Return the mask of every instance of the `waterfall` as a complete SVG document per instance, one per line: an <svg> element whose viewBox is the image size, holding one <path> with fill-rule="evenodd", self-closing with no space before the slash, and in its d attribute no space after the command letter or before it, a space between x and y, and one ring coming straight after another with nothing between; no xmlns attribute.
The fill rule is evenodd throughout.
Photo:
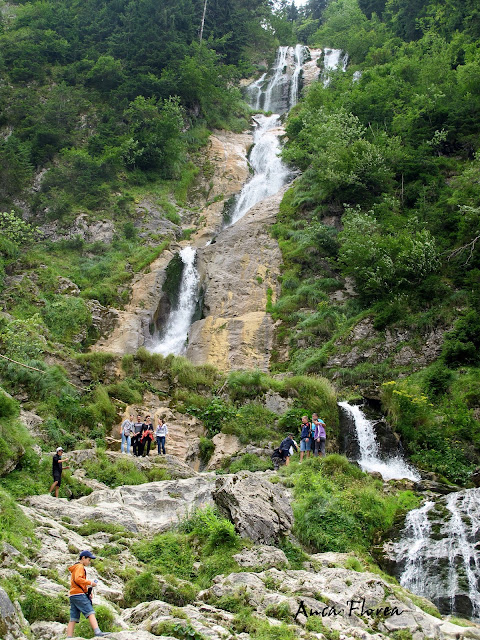
<svg viewBox="0 0 480 640"><path fill-rule="evenodd" d="M300 78L303 66L305 50L305 46L297 44L294 53L295 67L291 83L291 89L289 109L297 104L299 96L300 84Z"/></svg>
<svg viewBox="0 0 480 640"><path fill-rule="evenodd" d="M410 467L400 455L385 457L381 458L372 421L368 420L362 411L359 406L351 405L345 401L338 404L353 419L360 450L360 456L358 462L360 466L364 471L373 472L379 472L385 480L404 478L410 479L416 481L420 481L420 476L417 471Z"/></svg>
<svg viewBox="0 0 480 640"><path fill-rule="evenodd" d="M264 94L262 88L266 75L265 71L259 79L251 84L247 88L247 93L250 97L250 105L253 109L258 110L261 108L261 99Z"/></svg>
<svg viewBox="0 0 480 640"><path fill-rule="evenodd" d="M403 572L400 578L401 585L413 592L418 594L427 592L427 587L428 583L426 569L426 555L430 543L431 523L428 518L428 514L434 505L434 501L427 501L422 507L411 511L407 514L404 527L405 535L398 544L396 551L398 555L404 559L405 564Z"/></svg>
<svg viewBox="0 0 480 640"><path fill-rule="evenodd" d="M436 502L428 501L420 508L409 512L399 539L394 545L395 560L398 566L400 583L414 593L427 597L437 604L442 613L449 614L455 613L480 620L480 561L477 548L480 537L480 488L451 493L447 496L439 498Z"/></svg>
<svg viewBox="0 0 480 640"><path fill-rule="evenodd" d="M324 87L326 87L330 84L331 78L331 73L341 67L342 71L345 72L348 64L348 54L344 54L342 58L342 50L336 49L330 49L326 48L324 51L323 67L322 78Z"/></svg>
<svg viewBox="0 0 480 640"><path fill-rule="evenodd" d="M459 586L459 573L458 564L463 565L463 579L467 584L468 593L472 606L472 617L480 618L480 561L478 552L476 548L480 532L480 489L472 489L467 491L451 493L447 496L446 506L451 515L445 530L447 537L449 565L448 578L448 589L450 597L450 604L453 612L455 605L455 595Z"/></svg>
<svg viewBox="0 0 480 640"><path fill-rule="evenodd" d="M254 173L253 177L243 188L237 198L231 215L230 224L234 224L241 218L257 203L278 192L287 181L289 175L289 171L280 158L280 143L278 135L278 130L280 123L278 115L265 116L260 114L254 117L256 124L254 135L254 144L250 157L250 163Z"/></svg>
<svg viewBox="0 0 480 640"><path fill-rule="evenodd" d="M198 299L199 281L199 275L195 265L196 251L193 247L187 246L180 251L180 256L183 263L182 275L179 292L178 302L175 307L171 310L162 335L158 342L153 345L151 349L152 353L160 353L163 355L173 354L177 355L183 353Z"/></svg>
<svg viewBox="0 0 480 640"><path fill-rule="evenodd" d="M286 72L287 61L287 57L289 53L289 47L283 46L278 49L272 77L269 82L265 93L264 110L279 113L285 111L283 104L283 95L285 87L289 82L289 78Z"/></svg>
<svg viewBox="0 0 480 640"><path fill-rule="evenodd" d="M254 175L245 185L236 199L227 226L232 225L244 216L255 204L276 193L287 183L290 173L280 158L280 143L279 136L283 133L280 116L297 103L299 98L301 73L308 49L301 44L294 47L279 46L271 77L264 92L265 74L246 89L252 108L259 109L262 102L264 111L276 111L272 116L259 115L254 116L255 127L253 140L254 144L249 159Z"/></svg>

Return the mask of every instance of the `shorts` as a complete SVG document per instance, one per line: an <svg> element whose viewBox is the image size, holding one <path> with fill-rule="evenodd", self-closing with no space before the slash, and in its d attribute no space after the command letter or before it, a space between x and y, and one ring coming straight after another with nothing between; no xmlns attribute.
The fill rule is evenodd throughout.
<svg viewBox="0 0 480 640"><path fill-rule="evenodd" d="M56 482L57 482L57 486L60 487L61 485L61 474L54 474L53 477L53 481Z"/></svg>
<svg viewBox="0 0 480 640"><path fill-rule="evenodd" d="M289 450L281 449L279 453L280 453L281 458L284 460L286 460L286 458L290 456L290 454Z"/></svg>
<svg viewBox="0 0 480 640"><path fill-rule="evenodd" d="M311 438L309 438L308 441L306 439L302 439L300 442L300 452L311 451Z"/></svg>
<svg viewBox="0 0 480 640"><path fill-rule="evenodd" d="M69 597L70 599L70 621L78 623L80 620L80 615L83 614L87 618L92 614L94 614L94 610L92 604L90 600L86 594L77 594Z"/></svg>

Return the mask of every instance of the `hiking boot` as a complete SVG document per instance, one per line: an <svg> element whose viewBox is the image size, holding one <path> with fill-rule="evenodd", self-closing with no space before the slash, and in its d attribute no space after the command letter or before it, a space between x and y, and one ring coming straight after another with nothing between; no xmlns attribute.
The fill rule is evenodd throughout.
<svg viewBox="0 0 480 640"><path fill-rule="evenodd" d="M111 635L111 633L109 632L105 632L99 631L101 632L96 633L94 637L102 637Z"/></svg>

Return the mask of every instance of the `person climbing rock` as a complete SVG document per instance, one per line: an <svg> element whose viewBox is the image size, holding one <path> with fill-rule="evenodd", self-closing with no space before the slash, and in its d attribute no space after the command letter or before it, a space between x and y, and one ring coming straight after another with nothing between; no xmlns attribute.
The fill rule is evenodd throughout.
<svg viewBox="0 0 480 640"><path fill-rule="evenodd" d="M286 466L288 466L290 461L290 449L292 448L296 451L298 451L298 447L296 443L293 439L293 434L289 434L281 443L279 448L281 457L285 462Z"/></svg>
<svg viewBox="0 0 480 640"><path fill-rule="evenodd" d="M133 455L138 457L140 454L139 452L140 440L143 429L143 422L140 415L137 415L137 419L133 426L133 434L131 437L132 446L133 450Z"/></svg>
<svg viewBox="0 0 480 640"><path fill-rule="evenodd" d="M62 459L63 451L63 447L57 447L56 453L53 457L52 463L52 467L53 483L49 490L50 494L55 488L55 497L58 498L59 494L59 489L61 485L61 481L62 473L63 469L68 469L68 467L63 467L63 463L67 462L68 458Z"/></svg>
<svg viewBox="0 0 480 640"><path fill-rule="evenodd" d="M124 453L126 447L126 453L129 454L131 445L131 437L134 432L133 427L134 422L134 418L133 414L130 414L129 418L125 419L122 424L120 428L121 442L121 452Z"/></svg>
<svg viewBox="0 0 480 640"><path fill-rule="evenodd" d="M307 416L302 416L301 432L300 439L300 462L302 462L306 451L307 459L310 455L312 442L311 431L311 426Z"/></svg>
<svg viewBox="0 0 480 640"><path fill-rule="evenodd" d="M96 557L88 549L80 552L79 557L79 561L68 568L71 575L71 581L69 594L70 604L70 621L67 627L67 638L73 638L75 626L80 620L81 613L88 620L96 637L101 637L111 635L107 632L102 632L99 627L92 604L91 597L91 589L97 586L98 580L89 581L86 577L86 569Z"/></svg>
<svg viewBox="0 0 480 640"><path fill-rule="evenodd" d="M325 457L326 434L324 421L318 418L318 414L314 413L312 416L312 422L315 426L314 440L315 444L314 449L314 455L318 457L319 453L321 457Z"/></svg>
<svg viewBox="0 0 480 640"><path fill-rule="evenodd" d="M158 449L158 455L160 455L162 450L164 456L166 453L165 445L166 441L166 437L168 434L168 426L165 422L164 419L160 418L157 426L155 431L155 435Z"/></svg>

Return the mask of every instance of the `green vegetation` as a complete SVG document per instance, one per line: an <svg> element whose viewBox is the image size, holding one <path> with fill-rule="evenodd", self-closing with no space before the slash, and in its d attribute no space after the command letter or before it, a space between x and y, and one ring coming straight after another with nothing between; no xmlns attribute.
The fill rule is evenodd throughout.
<svg viewBox="0 0 480 640"><path fill-rule="evenodd" d="M316 552L334 551L341 552L355 551L368 552L376 535L386 531L391 527L396 516L417 506L420 500L409 490L390 495L384 494L382 482L371 478L341 455L333 454L323 458L308 459L300 465L295 462L281 469L281 476L289 479L293 483L295 500L293 505L295 518L294 533L306 548Z"/></svg>
<svg viewBox="0 0 480 640"><path fill-rule="evenodd" d="M480 192L478 188L480 127L472 115L480 106L480 93L473 87L480 68L478 49L479 29L471 1L444 12L438 1L429 4L357 0L335 0L325 3L313 1L292 18L294 35L311 46L340 48L349 53L348 70L334 72L327 87L321 81L310 86L304 100L289 113L284 159L303 173L284 197L273 233L282 251L281 295L271 309L274 318L283 321L276 336L281 345L288 348L288 358L276 357L275 370L333 378L350 393L370 392L381 384L401 377L404 392L427 398L433 406L416 436L406 408L385 393L385 403L417 464L464 485L472 468L480 462L480 448L473 432L478 432L478 405L474 390L465 409L459 396L467 392L461 378L468 378L476 389L479 378L479 232ZM429 350L423 347L435 338L438 346ZM426 373L415 373L430 364Z"/></svg>

